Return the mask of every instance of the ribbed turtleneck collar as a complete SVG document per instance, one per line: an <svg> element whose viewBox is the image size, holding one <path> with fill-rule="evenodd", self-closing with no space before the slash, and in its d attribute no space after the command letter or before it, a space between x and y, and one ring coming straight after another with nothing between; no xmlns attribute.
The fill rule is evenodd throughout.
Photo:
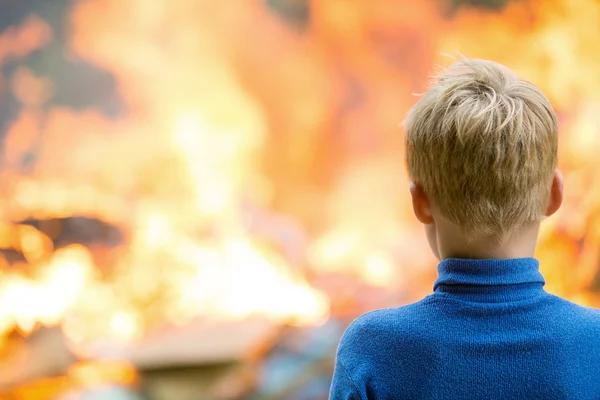
<svg viewBox="0 0 600 400"><path fill-rule="evenodd" d="M543 292L545 281L539 270L539 263L537 259L533 258L505 259L501 260L483 260L448 258L438 264L438 278L434 285L434 293L445 293L467 301L484 302L498 302L519 300L535 296Z"/></svg>

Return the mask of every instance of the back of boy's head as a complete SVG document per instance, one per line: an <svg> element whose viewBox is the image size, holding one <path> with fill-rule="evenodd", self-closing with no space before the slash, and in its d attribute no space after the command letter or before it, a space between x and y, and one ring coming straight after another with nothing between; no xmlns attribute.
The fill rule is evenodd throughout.
<svg viewBox="0 0 600 400"><path fill-rule="evenodd" d="M430 201L444 217L460 227L470 237L488 236L504 238L527 222L538 220L546 213L554 172L557 166L557 152L558 130L556 117L549 101L536 86L519 78L502 65L490 61L466 59L458 62L436 78L436 82L411 110L406 120L406 148L408 172L412 180L423 188Z"/></svg>

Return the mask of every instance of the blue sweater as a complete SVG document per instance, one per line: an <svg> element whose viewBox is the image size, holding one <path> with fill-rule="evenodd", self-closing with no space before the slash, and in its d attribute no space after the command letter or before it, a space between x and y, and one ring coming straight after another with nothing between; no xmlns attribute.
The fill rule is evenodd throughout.
<svg viewBox="0 0 600 400"><path fill-rule="evenodd" d="M539 264L535 258L506 260L481 260L447 259L438 265L439 277L435 283L433 294L416 303L397 308L371 312L355 320L346 331L339 346L330 396L330 400L473 399L600 399L600 311L582 307L545 292L543 288L545 282L538 270Z"/></svg>

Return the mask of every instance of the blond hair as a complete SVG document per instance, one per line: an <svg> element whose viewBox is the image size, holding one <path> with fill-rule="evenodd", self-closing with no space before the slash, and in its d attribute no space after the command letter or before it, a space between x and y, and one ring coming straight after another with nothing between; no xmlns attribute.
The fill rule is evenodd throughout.
<svg viewBox="0 0 600 400"><path fill-rule="evenodd" d="M406 121L406 158L410 178L422 187L430 200L445 217L459 226L468 235L487 235L503 238L525 223L542 217L548 205L553 175L557 165L558 126L556 116L549 101L538 87L519 78L504 66L491 61L463 59L435 78L436 82L410 111Z"/></svg>

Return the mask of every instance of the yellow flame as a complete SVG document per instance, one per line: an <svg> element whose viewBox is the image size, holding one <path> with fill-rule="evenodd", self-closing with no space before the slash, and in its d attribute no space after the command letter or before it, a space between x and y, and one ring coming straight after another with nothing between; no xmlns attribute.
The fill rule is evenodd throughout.
<svg viewBox="0 0 600 400"><path fill-rule="evenodd" d="M16 327L27 333L38 324L59 324L75 344L105 340L132 341L162 323L184 323L197 316L236 319L259 313L280 321L316 324L329 314L328 298L309 284L298 262L283 256L277 223L261 221L269 234L258 234L249 227L246 204L274 219L275 211L295 215L310 228L306 243L293 243L308 260L311 274L344 273L383 288L403 281L402 268L434 264L418 223L412 217L402 169L402 139L395 126L415 99L410 93L424 90L426 73L441 52L493 59L505 63L546 90L561 115L561 159L569 185L564 210L542 231L539 253L555 291L591 303L597 298L588 293L597 266L594 246L579 255L576 246L563 246L556 258L557 229L577 238L587 235L597 241L597 199L582 200L600 187L595 173L600 82L596 71L600 61L596 47L600 5L591 2L537 1L532 8L514 1L500 14L462 8L452 20L444 19L436 1L313 1L311 27L301 36L288 29L259 2L83 0L76 3L69 15L69 52L112 73L127 112L113 120L94 110L78 111L46 104L58 84L23 68L2 79L2 91L9 90L25 106L7 130L2 148L0 212L0 248L21 251L27 264L0 257L0 334ZM54 249L51 235L13 221L75 217L81 214L116 226L125 238L116 248L76 245ZM0 62L23 57L48 43L52 33L45 22L34 16L0 36ZM572 279L561 275L560 267L581 259L582 270ZM37 161L26 174L21 171L20 162L34 148Z"/></svg>

